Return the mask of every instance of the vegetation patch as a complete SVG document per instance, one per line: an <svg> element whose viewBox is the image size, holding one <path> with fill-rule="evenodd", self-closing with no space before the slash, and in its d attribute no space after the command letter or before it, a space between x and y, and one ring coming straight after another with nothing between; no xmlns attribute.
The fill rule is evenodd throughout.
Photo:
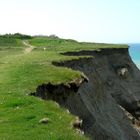
<svg viewBox="0 0 140 140"><path fill-rule="evenodd" d="M126 45L96 44L98 43L80 43L76 41L72 40L67 40L56 37L34 37L26 36L18 34L1 36L0 37L0 139L11 140L23 140L27 139L36 140L40 139L57 140L59 139L64 140L83 140L87 139L76 132L71 126L71 122L75 120L75 116L67 113L65 109L63 109L56 105L56 103L51 101L44 101L35 97L29 96L29 93L35 92L37 87L43 83L47 84L48 83L56 84L67 83L81 77L81 72L67 68L52 66L52 62L60 61L62 62L67 60L78 59L82 57L88 57L86 56L65 56L59 53L71 51L89 50L93 50L103 48L126 48ZM36 46L36 49L34 49L28 54L24 53L25 45L22 44L24 39L28 41L31 45ZM44 118L49 118L51 122L46 125L37 123Z"/></svg>

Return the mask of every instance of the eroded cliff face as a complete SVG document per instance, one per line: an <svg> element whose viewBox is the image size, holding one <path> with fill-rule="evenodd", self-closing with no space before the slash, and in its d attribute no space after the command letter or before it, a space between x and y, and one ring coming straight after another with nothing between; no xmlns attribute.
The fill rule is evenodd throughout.
<svg viewBox="0 0 140 140"><path fill-rule="evenodd" d="M138 119L140 114L140 72L133 63L128 53L128 49L104 49L100 51L86 51L74 53L74 52L65 53L64 55L89 55L94 57L92 58L83 58L78 60L74 60L65 62L54 62L55 65L60 66L68 67L82 72L88 77L86 78L81 77L81 82L78 84L70 84L68 87L62 84L58 85L40 85L37 90L34 94L43 98L44 99L49 99L57 101L61 106L67 108L72 113L80 117L84 121L81 128L85 133L89 137L94 140L139 140L140 136L137 130L133 127L131 122L126 115L125 111L119 106L121 106L131 113L134 117Z"/></svg>

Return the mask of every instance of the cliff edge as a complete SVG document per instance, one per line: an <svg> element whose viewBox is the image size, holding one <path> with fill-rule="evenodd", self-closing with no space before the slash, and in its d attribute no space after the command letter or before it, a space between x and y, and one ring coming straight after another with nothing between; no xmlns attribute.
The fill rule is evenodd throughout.
<svg viewBox="0 0 140 140"><path fill-rule="evenodd" d="M73 84L68 87L63 85L40 85L37 89L35 95L43 98L44 99L49 99L57 101L61 106L66 108L73 114L77 115L83 121L81 129L89 137L94 140L140 140L139 130L137 130L133 121L139 120L140 100L140 72L132 61L130 57L128 52L128 48L119 49L103 49L100 51L91 51L71 52L65 53L62 55L82 56L80 55L94 56L90 58L82 58L77 60L73 60L62 62L53 62L54 65L68 67L83 72L86 76L86 80L82 80L81 84L78 86Z"/></svg>

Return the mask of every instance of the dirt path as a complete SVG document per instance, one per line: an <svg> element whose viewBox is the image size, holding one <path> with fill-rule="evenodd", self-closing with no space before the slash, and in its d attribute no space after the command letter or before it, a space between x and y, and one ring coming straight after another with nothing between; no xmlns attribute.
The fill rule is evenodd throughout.
<svg viewBox="0 0 140 140"><path fill-rule="evenodd" d="M24 52L24 53L28 54L29 53L36 47L31 45L30 45L28 41L23 41L23 44L27 47L29 47L25 49Z"/></svg>

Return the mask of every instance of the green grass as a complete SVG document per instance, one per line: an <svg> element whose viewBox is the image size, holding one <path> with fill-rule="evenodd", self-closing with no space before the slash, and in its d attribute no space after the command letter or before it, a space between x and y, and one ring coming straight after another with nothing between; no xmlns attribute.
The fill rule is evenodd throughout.
<svg viewBox="0 0 140 140"><path fill-rule="evenodd" d="M95 50L105 48L125 48L129 47L127 45L115 44L111 44L95 43L90 43L82 42L78 42L74 40L66 39L68 40L64 39L61 39L57 38L53 39L48 37L37 37L39 38L34 38L29 41L31 44L37 46L37 49L43 49L44 47L48 50L51 50L59 52L75 51L86 50Z"/></svg>
<svg viewBox="0 0 140 140"><path fill-rule="evenodd" d="M0 49L5 48L18 47L23 47L23 44L22 44L21 40L13 38L10 38L0 37Z"/></svg>
<svg viewBox="0 0 140 140"><path fill-rule="evenodd" d="M45 83L51 82L56 84L59 83L66 83L75 79L80 78L81 74L79 71L74 71L70 69L66 68L57 67L52 65L52 61L61 61L75 59L79 59L79 57L73 56L64 56L59 53L61 52L72 51L76 51L89 49L89 50L93 49L106 48L107 46L111 48L126 47L125 45L113 45L90 43L79 43L73 40L56 39L44 38L34 38L30 40L31 44L37 46L32 52L27 54L23 52L25 46L21 45L15 45L14 47L10 47L0 46L0 64L0 140L37 140L83 140L88 139L78 134L77 134L75 130L71 128L71 122L75 120L75 116L66 113L65 109L58 107L54 102L50 101L44 101L38 98L29 96L28 94L35 91L38 85ZM50 122L46 125L42 124L39 124L39 120L46 117L50 118ZM42 50L46 46L46 51ZM23 43L19 40L19 44Z"/></svg>
<svg viewBox="0 0 140 140"><path fill-rule="evenodd" d="M52 102L48 101L46 102L35 97L28 96L29 93L35 90L37 86L43 83L46 83L50 81L55 83L66 82L73 80L76 76L77 77L81 76L79 72L73 72L72 70L65 68L58 68L51 65L51 60L63 60L65 56L59 57L53 52L35 51L29 54L24 54L22 50L14 49L14 52L11 52L11 49L0 51L0 99L0 139L13 140L32 139L30 140L41 139L43 140L48 139L61 139L68 139L72 140L79 139L84 140L85 138L76 133L76 131L71 128L71 123L75 117L71 115L67 114L65 110L58 107ZM38 123L40 119L45 117L49 117L51 121L48 125L42 125Z"/></svg>

